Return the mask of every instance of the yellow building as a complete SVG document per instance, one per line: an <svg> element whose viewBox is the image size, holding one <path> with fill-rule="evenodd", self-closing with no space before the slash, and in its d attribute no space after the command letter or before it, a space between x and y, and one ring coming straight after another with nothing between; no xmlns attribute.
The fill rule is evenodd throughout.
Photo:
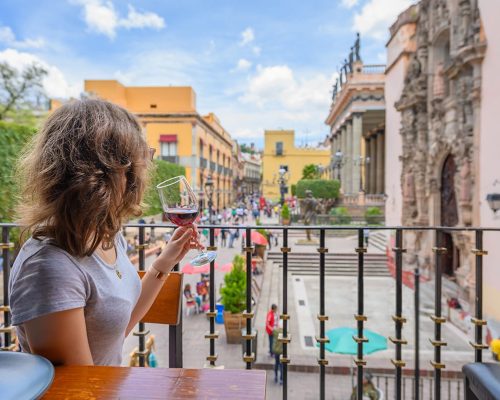
<svg viewBox="0 0 500 400"><path fill-rule="evenodd" d="M262 184L264 198L271 200L277 200L280 198L279 177L279 170L282 167L288 170L287 177L287 187L295 184L301 179L304 166L310 164L314 164L326 171L330 161L330 152L328 149L314 148L301 148L295 146L295 132L292 130L265 130L265 145L262 160L263 180ZM289 189L289 196L291 194Z"/></svg>
<svg viewBox="0 0 500 400"><path fill-rule="evenodd" d="M214 207L218 208L228 206L232 201L232 171L231 159L233 142L228 132L223 128L218 118L212 113L202 117L196 110L196 95L192 87L127 87L115 80L85 80L85 91L90 95L105 99L121 106L133 113L139 118L150 146L155 148L158 157L167 161L179 164L186 168L186 176L195 191L200 195L203 191L203 186L210 173L214 182Z"/></svg>

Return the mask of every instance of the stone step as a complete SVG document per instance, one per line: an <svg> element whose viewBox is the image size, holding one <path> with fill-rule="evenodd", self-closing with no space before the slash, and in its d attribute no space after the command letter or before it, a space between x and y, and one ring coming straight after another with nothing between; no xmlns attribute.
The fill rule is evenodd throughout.
<svg viewBox="0 0 500 400"><path fill-rule="evenodd" d="M352 253L325 253L325 259L358 259L358 254L354 252ZM305 252L299 253L293 251L289 253L288 258L304 258L309 259L314 256L316 256L320 253L314 252ZM386 260L387 258L386 254L370 253L365 253L364 258L366 260L372 260L377 259L382 260ZM281 259L283 255L281 252L267 252L267 260L272 260Z"/></svg>

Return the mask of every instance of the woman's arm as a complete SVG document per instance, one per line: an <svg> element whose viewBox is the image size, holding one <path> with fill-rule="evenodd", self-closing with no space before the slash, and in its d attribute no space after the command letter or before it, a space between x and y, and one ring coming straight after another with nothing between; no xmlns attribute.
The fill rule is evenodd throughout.
<svg viewBox="0 0 500 400"><path fill-rule="evenodd" d="M165 247L160 255L154 262L151 268L148 269L141 282L141 293L137 303L131 315L131 318L126 330L127 336L134 327L144 316L150 308L159 293L164 281L156 278L157 271L165 273L169 273L172 269L184 256L190 249L199 247L201 245L192 237L196 238L196 229L191 225L177 228L172 237Z"/></svg>
<svg viewBox="0 0 500 400"><path fill-rule="evenodd" d="M42 356L48 359L55 365L93 365L93 361L89 346L83 308L76 308L45 315L23 323L31 352Z"/></svg>

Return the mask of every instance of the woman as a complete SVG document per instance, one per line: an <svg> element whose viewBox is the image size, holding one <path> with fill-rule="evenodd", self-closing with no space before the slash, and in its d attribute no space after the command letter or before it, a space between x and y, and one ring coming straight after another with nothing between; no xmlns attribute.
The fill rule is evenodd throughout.
<svg viewBox="0 0 500 400"><path fill-rule="evenodd" d="M152 156L137 120L124 109L105 101L88 99L67 103L50 115L21 160L19 169L22 186L22 205L19 211L21 222L31 236L23 246L14 264L10 278L12 322L16 326L21 347L24 352L39 354L60 365L120 365L124 339L150 308L172 267L181 260L188 250L198 246L194 226L179 227L141 281L126 254L126 241L120 233L121 224L127 217L138 217Z"/></svg>

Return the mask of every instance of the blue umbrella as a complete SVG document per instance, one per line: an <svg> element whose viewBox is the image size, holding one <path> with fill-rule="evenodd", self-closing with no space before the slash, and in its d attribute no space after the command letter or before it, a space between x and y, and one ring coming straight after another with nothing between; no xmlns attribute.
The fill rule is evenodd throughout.
<svg viewBox="0 0 500 400"><path fill-rule="evenodd" d="M357 336L357 329L345 327L332 329L326 332L326 336L330 339L329 343L325 344L325 349L334 353L356 355L357 353L357 343L354 341L353 336ZM370 354L379 351L387 349L387 339L383 336L364 328L363 333L364 337L369 340L363 344L363 355ZM316 344L319 348L319 343Z"/></svg>

